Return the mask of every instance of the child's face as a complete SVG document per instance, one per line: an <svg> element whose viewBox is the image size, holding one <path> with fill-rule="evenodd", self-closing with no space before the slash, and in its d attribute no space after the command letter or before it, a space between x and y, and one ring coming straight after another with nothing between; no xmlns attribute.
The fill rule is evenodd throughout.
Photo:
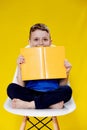
<svg viewBox="0 0 87 130"><path fill-rule="evenodd" d="M33 47L46 46L50 46L51 45L51 41L50 34L45 31L39 30L35 30L35 31L31 33L31 37L29 43L30 41L30 46Z"/></svg>

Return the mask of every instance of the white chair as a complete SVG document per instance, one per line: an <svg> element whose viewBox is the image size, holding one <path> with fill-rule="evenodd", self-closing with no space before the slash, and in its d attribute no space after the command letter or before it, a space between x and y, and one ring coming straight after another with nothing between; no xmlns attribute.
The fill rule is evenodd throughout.
<svg viewBox="0 0 87 130"><path fill-rule="evenodd" d="M12 99L8 98L5 103L4 106L5 109L9 112L13 114L24 116L24 119L21 126L20 130L25 130L26 122L28 118L26 117L32 117L30 116L35 117L54 117L52 118L55 125L54 126L54 130L60 130L59 127L57 120L57 118L55 117L65 115L70 113L74 111L76 107L75 103L74 102L73 98L72 98L66 103L65 103L63 108L61 109L13 109L11 106L11 100Z"/></svg>
<svg viewBox="0 0 87 130"><path fill-rule="evenodd" d="M67 103L65 103L63 108L61 109L15 109L11 107L11 100L12 99L8 98L5 103L4 106L5 110L6 110L11 113L14 114L20 115L25 117L24 118L20 128L20 130L25 130L25 128L27 120L32 124L32 127L27 130L29 130L33 127L35 127L40 130L41 128L45 126L46 127L51 130L53 130L47 126L47 123L49 123L52 119L54 126L54 130L60 130L59 125L57 120L57 116L60 116L68 114L72 112L76 109L76 106L72 97ZM38 120L38 123L34 124L30 121L28 117L33 117ZM13 83L17 83L16 77L17 75L17 68L13 79ZM52 117L51 120L50 120L46 123L43 123L43 119L44 121L47 117ZM37 126L37 125L39 122L43 124L42 125L39 129ZM39 120L38 117L42 117L44 118L41 120ZM27 47L29 47L28 45Z"/></svg>
<svg viewBox="0 0 87 130"><path fill-rule="evenodd" d="M41 128L45 126L46 127L50 130L53 130L51 129L47 126L47 123L49 123L52 119L54 126L54 130L60 130L57 118L57 116L60 116L68 114L72 112L76 109L76 106L72 97L67 103L65 103L63 108L61 109L15 109L11 107L11 99L9 98L8 97L4 105L5 110L6 110L11 113L14 114L24 116L24 118L20 128L20 130L25 130L25 128L27 120L31 123L32 123L32 127L29 128L28 130L29 130L34 127L36 127L36 128L40 130ZM33 117L38 120L38 122L38 123L37 123L35 124L34 124L30 121L28 117ZM16 76L17 72L17 68L13 79L13 83L17 83ZM46 124L42 122L44 121L42 120L44 120L48 117L52 117ZM39 129L37 126L37 124L40 123L42 123L42 125ZM42 117L44 118L41 120L39 120L38 117Z"/></svg>

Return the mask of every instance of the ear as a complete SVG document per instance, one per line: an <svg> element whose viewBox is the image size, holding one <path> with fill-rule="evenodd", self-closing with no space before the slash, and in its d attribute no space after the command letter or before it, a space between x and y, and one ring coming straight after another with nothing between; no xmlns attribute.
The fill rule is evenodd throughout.
<svg viewBox="0 0 87 130"><path fill-rule="evenodd" d="M50 44L52 44L52 39L50 39Z"/></svg>
<svg viewBox="0 0 87 130"><path fill-rule="evenodd" d="M30 39L28 39L28 43L31 47L32 45L32 43Z"/></svg>
<svg viewBox="0 0 87 130"><path fill-rule="evenodd" d="M52 39L50 41L52 44Z"/></svg>
<svg viewBox="0 0 87 130"><path fill-rule="evenodd" d="M30 39L28 39L28 43L30 46Z"/></svg>

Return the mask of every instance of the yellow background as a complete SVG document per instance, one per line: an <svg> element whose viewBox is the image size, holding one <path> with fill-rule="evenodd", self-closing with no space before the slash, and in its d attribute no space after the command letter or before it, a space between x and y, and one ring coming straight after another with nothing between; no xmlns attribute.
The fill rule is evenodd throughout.
<svg viewBox="0 0 87 130"><path fill-rule="evenodd" d="M9 0L0 0L0 130L19 130L19 128L22 118L21 116L14 115L4 110L3 105L7 97L6 92L7 85L11 82L13 77L16 65L16 60L19 53L20 48L26 46L28 43L28 34L30 26L36 23L41 22L47 24L50 29L52 36L53 42L57 45L64 45L66 50L66 57L71 63L73 67L72 68L70 75L70 80L73 91L73 95L77 108L74 112L70 114L65 116L59 117L59 121L61 130L85 130L87 129L87 125L86 121L87 117L87 105L86 101L87 97L87 85L86 81L87 75L87 57L86 59L87 51L87 0L52 0L54 1L48 0L13 0L15 1Z"/></svg>

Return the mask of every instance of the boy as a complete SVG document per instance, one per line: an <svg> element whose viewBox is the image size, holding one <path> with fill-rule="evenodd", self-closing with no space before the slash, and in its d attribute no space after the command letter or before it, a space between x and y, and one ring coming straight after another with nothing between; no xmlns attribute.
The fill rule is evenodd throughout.
<svg viewBox="0 0 87 130"><path fill-rule="evenodd" d="M72 94L72 90L68 84L68 78L71 67L71 65L66 59L64 63L64 64L66 68L67 78L65 79L60 79L62 80L56 79L40 80L22 81L21 72L21 70L20 65L24 63L25 61L24 57L23 56L19 56L17 60L18 69L17 74L17 80L18 84L14 83L12 83L8 86L7 91L8 96L12 99L12 108L34 108L38 109L51 108L62 108L64 103L68 101L71 98ZM36 24L30 28L30 32L29 39L30 47L37 47L42 46L46 47L47 46L51 46L52 42L49 30L47 26L43 24L39 23L41 24Z"/></svg>

